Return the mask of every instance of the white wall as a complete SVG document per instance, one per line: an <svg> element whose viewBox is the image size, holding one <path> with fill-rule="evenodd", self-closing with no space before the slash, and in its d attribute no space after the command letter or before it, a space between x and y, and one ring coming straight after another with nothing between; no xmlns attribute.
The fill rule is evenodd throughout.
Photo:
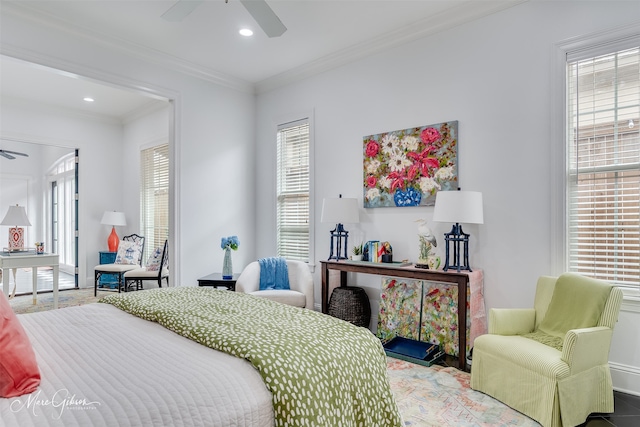
<svg viewBox="0 0 640 427"><path fill-rule="evenodd" d="M176 121L171 124L172 163L171 168L176 186L174 193L172 240L172 283L179 285L197 285L197 278L221 269L224 252L219 247L220 237L237 234L242 242L239 251L234 254L234 270L238 272L255 257L254 188L254 97L250 92L228 88L166 69L154 62L110 44L105 38L98 41L82 37L65 27L56 27L54 23L33 21L4 9L0 19L0 53L131 88L141 90L174 100ZM103 211L114 206L126 208L131 199L122 195L127 189L120 171L123 167L122 151L119 146L122 142L122 134L117 137L118 150L111 149L108 135L92 132L82 139L87 145L81 147L81 158L85 147L90 161L84 168L93 177L81 183L81 193L89 195L84 205L91 207L80 226L95 236L86 239L86 247L81 249L87 260L85 264L92 269L97 262L98 251L102 249L105 232L99 223ZM40 136L54 132L76 132L61 126L56 129L43 125L41 130L31 122L31 127L23 126L22 133ZM3 114L0 135L9 124ZM71 146L77 146L77 138L70 134Z"/></svg>
<svg viewBox="0 0 640 427"><path fill-rule="evenodd" d="M537 276L556 273L550 250L561 236L552 236L553 213L552 189L561 182L561 176L554 176L551 159L563 153L563 141L552 140L552 112L557 96L552 93L556 44L569 38L632 23L640 17L640 2L539 2L525 3L471 23L431 36L258 96L257 109L257 179L259 214L257 218L257 256L265 256L275 252L275 200L273 196L275 155L274 128L279 117L301 111L315 110L315 202L317 218L324 198L341 194L362 200L362 136L453 120L459 120L459 181L462 189L482 191L484 199L484 225L465 226L465 232L471 233L470 258L472 265L484 269L487 307L528 307L532 304ZM361 210L361 224L347 228L365 241L370 239L389 240L394 249L394 259L417 259L418 250L416 218L432 219L433 207L385 208ZM637 305L627 305L615 333L611 357L616 387L640 394L640 315ZM318 222L314 225L316 261L328 257L329 231L334 225ZM372 302L373 311L377 313L380 285L380 278L358 275L349 278L350 282L366 288ZM451 224L429 223L438 236L450 230ZM316 269L316 304L320 295L320 276ZM440 237L438 251L442 254L443 241Z"/></svg>

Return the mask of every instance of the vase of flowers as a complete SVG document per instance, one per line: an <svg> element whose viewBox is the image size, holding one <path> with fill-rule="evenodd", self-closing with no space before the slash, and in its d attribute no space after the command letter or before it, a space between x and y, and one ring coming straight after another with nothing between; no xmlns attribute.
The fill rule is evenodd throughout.
<svg viewBox="0 0 640 427"><path fill-rule="evenodd" d="M233 271L231 255L231 250L237 250L239 246L239 241L237 236L231 236L227 237L223 237L221 240L221 248L225 251L224 256L222 274L222 279L227 280L232 279L233 275Z"/></svg>

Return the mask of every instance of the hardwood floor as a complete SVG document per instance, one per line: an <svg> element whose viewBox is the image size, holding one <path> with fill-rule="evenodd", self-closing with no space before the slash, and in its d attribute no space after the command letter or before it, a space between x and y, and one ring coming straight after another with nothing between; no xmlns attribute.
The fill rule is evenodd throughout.
<svg viewBox="0 0 640 427"><path fill-rule="evenodd" d="M599 415L595 414L590 416L586 423L583 424L579 427L609 427L613 426L622 427L635 427L640 426L640 396L631 395L614 391L615 412L611 414L605 414Z"/></svg>

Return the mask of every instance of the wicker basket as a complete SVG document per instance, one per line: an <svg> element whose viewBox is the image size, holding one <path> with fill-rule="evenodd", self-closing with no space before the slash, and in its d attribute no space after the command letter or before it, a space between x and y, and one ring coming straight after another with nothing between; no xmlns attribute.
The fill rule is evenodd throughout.
<svg viewBox="0 0 640 427"><path fill-rule="evenodd" d="M358 326L365 327L369 327L371 316L371 306L367 294L363 288L347 286L334 288L329 301L328 314L346 321Z"/></svg>

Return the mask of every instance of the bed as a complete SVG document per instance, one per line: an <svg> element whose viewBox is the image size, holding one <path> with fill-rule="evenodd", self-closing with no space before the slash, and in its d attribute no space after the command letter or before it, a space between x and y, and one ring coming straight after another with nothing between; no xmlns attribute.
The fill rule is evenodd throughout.
<svg viewBox="0 0 640 427"><path fill-rule="evenodd" d="M8 426L114 426L196 426L361 425L400 426L402 422L389 387L384 350L370 332L317 312L287 306L249 295L204 288L182 287L106 296L100 303L18 316L33 346L42 380L36 392L12 398L0 398L0 422Z"/></svg>

